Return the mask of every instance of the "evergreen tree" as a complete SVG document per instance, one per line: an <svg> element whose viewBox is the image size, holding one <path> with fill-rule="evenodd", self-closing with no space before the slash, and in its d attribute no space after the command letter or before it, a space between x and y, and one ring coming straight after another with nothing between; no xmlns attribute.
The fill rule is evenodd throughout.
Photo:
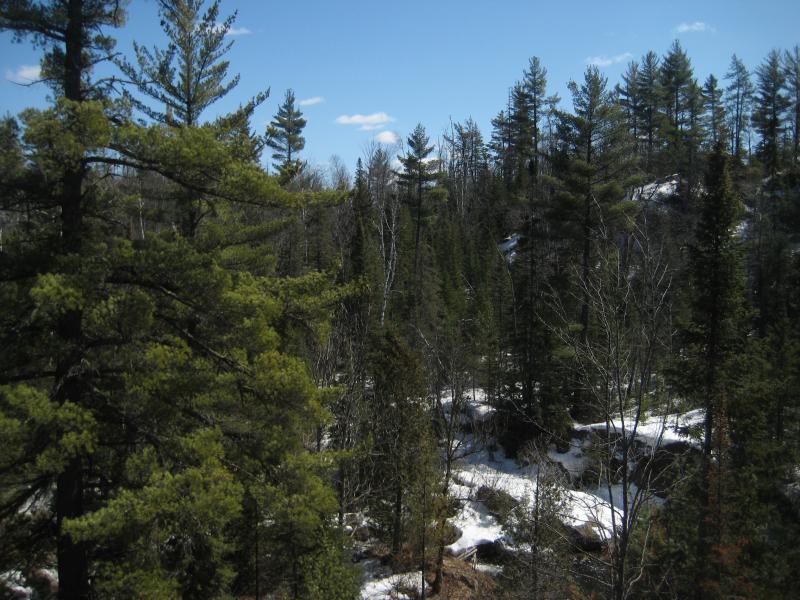
<svg viewBox="0 0 800 600"><path fill-rule="evenodd" d="M208 107L222 98L239 84L238 74L226 82L230 62L223 59L234 43L225 39L236 18L235 13L220 21L220 0L213 0L203 13L204 0L158 1L162 27L169 41L166 49L149 49L134 42L135 65L125 60L119 61L120 68L142 94L164 106L163 110L154 107L132 95L127 95L133 105L156 122L174 126L191 126L200 124L201 115ZM266 92L253 101L250 111L266 97Z"/></svg>
<svg viewBox="0 0 800 600"><path fill-rule="evenodd" d="M761 138L758 148L758 154L764 162L768 175L775 175L782 162L782 138L784 123L784 114L789 106L789 101L782 92L786 82L780 54L777 50L772 50L763 63L757 67L754 107L752 118L753 123Z"/></svg>
<svg viewBox="0 0 800 600"><path fill-rule="evenodd" d="M682 169L686 175L687 181L687 197L692 198L698 180L699 164L699 154L705 138L703 125L704 107L704 100L703 91L694 78L689 84L686 101L687 119L684 134L685 154Z"/></svg>
<svg viewBox="0 0 800 600"><path fill-rule="evenodd" d="M435 166L429 158L434 146L429 145L429 138L423 125L418 124L407 140L408 148L407 153L399 158L403 168L400 178L412 211L414 237L413 242L413 261L411 265L410 294L412 298L411 313L413 324L417 324L420 293L420 287L422 283L422 269L421 256L424 250L422 243L423 224L428 211L424 201L434 177L434 170Z"/></svg>
<svg viewBox="0 0 800 600"><path fill-rule="evenodd" d="M692 69L689 59L679 42L675 40L661 63L660 70L660 79L666 118L661 132L668 144L668 163L670 173L676 170L685 176L689 168L685 158L690 155L691 149L687 148L688 141L687 137L691 116L690 104L694 95Z"/></svg>
<svg viewBox="0 0 800 600"><path fill-rule="evenodd" d="M729 169L729 157L719 143L710 157L706 181L706 192L702 202L695 243L691 250L690 270L693 283L692 316L689 334L695 359L692 366L694 390L705 411L702 472L700 484L701 520L698 534L696 584L699 598L723 582L721 556L713 553L723 551L723 532L727 498L721 496L719 491L726 482L729 403L733 395L735 379L732 360L738 352L743 322L743 286L741 262L733 231L741 215L741 206L733 190Z"/></svg>
<svg viewBox="0 0 800 600"><path fill-rule="evenodd" d="M800 156L800 46L796 46L791 50L786 52L784 56L785 70L785 85L790 105L790 121L792 133L792 157L795 164L797 163Z"/></svg>
<svg viewBox="0 0 800 600"><path fill-rule="evenodd" d="M201 126L204 111L235 88L240 80L238 74L226 82L230 63L223 59L233 44L225 39L236 17L235 13L219 23L220 0L216 0L203 12L204 0L180 0L176 2L159 1L159 10L161 26L169 41L166 49L143 47L134 42L135 65L124 59L116 61L120 68L144 99L140 99L127 89L124 96L135 107L156 122L172 128ZM221 116L214 122L217 138L233 138L241 143L241 157L253 161L262 147L249 128L249 121L254 111L269 95L267 91L259 94L231 114ZM180 231L184 237L193 238L212 201L195 190L186 191L172 187L169 199L174 202Z"/></svg>
<svg viewBox="0 0 800 600"><path fill-rule="evenodd" d="M85 471L94 436L91 383L85 364L87 314L80 287L93 285L84 270L98 257L96 242L89 238L89 208L97 199L95 188L86 189L90 177L84 157L101 142L109 127L99 103L90 101L102 93L88 78L93 65L108 58L115 42L103 32L106 27L121 25L124 14L118 2L70 0L66 2L0 2L0 30L12 30L18 38L32 37L35 44L45 47L44 67L53 81L56 106L26 134L29 140L48 127L57 142L52 148L39 147L36 155L25 162L48 178L41 180L27 200L30 206L43 206L57 225L32 234L40 241L32 248L23 243L18 246L23 256L5 255L2 280L20 282L3 298L13 307L10 312L22 320L35 308L23 296L34 289L41 289L40 302L53 303L45 322L27 331L15 328L3 330L9 336L2 347L7 352L37 344L44 355L26 365L10 355L4 362L3 383L18 382L17 386L3 390L2 420L25 422L25 413L38 409L40 426L21 429L17 445L4 470L19 487L2 501L15 512L30 498L53 490L53 511L60 598L86 597L89 592L89 566L88 547L68 534L67 521L83 516L88 507ZM51 397L29 386L35 382L54 390ZM42 344L36 333L52 333L52 342ZM35 454L44 444L50 456L40 458ZM35 180L33 173L17 181ZM51 434L35 440L49 429ZM19 474L19 465L27 467Z"/></svg>
<svg viewBox="0 0 800 600"><path fill-rule="evenodd" d="M273 165L283 181L287 183L300 173L304 164L296 155L305 147L305 138L301 135L307 121L302 118L302 112L295 106L295 97L293 92L290 88L286 93L284 100L277 113L267 130L266 139L267 145L276 151L271 155L275 161Z"/></svg>
<svg viewBox="0 0 800 600"><path fill-rule="evenodd" d="M527 94L531 139L531 161L529 167L531 183L534 187L538 182L540 171L540 159L542 152L542 123L549 105L558 101L556 97L549 98L546 94L547 78L547 70L542 66L539 58L535 56L529 60L529 65L524 74L523 85Z"/></svg>
<svg viewBox="0 0 800 600"><path fill-rule="evenodd" d="M703 103L705 111L704 120L707 142L713 149L719 141L725 142L727 136L726 115L723 100L723 90L718 87L718 82L714 75L709 75L704 84L702 92L703 96Z"/></svg>
<svg viewBox="0 0 800 600"><path fill-rule="evenodd" d="M642 92L639 87L641 77L639 67L639 63L635 61L628 62L627 71L622 76L622 84L618 84L615 88L620 104L624 109L629 129L638 149L640 142L639 138L641 127L640 121L643 111L643 101Z"/></svg>
<svg viewBox="0 0 800 600"><path fill-rule="evenodd" d="M580 271L585 274L590 267L591 242L596 222L595 211L599 210L606 213L618 205L623 196L624 175L629 174L632 166L631 148L620 110L607 86L607 81L596 68L590 67L586 71L583 83L570 82L575 114L560 113L560 134L563 146L557 157L557 168L554 173L560 185L562 202L574 202L574 211L570 220L579 225L577 238L581 248ZM584 331L588 331L588 313L585 303L581 311L580 322Z"/></svg>
<svg viewBox="0 0 800 600"><path fill-rule="evenodd" d="M657 136L660 126L660 114L659 109L661 104L660 69L660 60L654 52L650 51L642 58L637 85L641 95L641 120L643 133L647 139L645 167L651 170L653 154L658 144Z"/></svg>
<svg viewBox="0 0 800 600"><path fill-rule="evenodd" d="M753 89L748 70L742 61L734 54L728 71L725 77L730 82L726 89L725 103L730 122L731 141L731 153L735 159L740 160L742 156L742 140L747 131L752 100Z"/></svg>
<svg viewBox="0 0 800 600"><path fill-rule="evenodd" d="M561 147L553 157L553 182L557 187L549 217L553 223L569 241L572 255L568 258L577 266L576 270L579 277L586 279L594 261L592 254L593 240L597 234L597 225L602 219L613 230L634 206L623 202L624 190L633 171L635 158L632 153L632 146L622 112L612 93L607 88L607 81L595 67L589 67L580 86L574 82L570 82L575 114L559 113L559 131ZM588 294L586 290L578 301L576 320L585 339L590 333L590 304Z"/></svg>
<svg viewBox="0 0 800 600"><path fill-rule="evenodd" d="M534 134L534 127L531 119L530 100L527 90L522 84L518 83L512 88L511 97L510 127L511 141L509 151L512 157L513 173L513 191L524 195L530 186L530 175L529 166L533 159L533 149L532 145Z"/></svg>
<svg viewBox="0 0 800 600"><path fill-rule="evenodd" d="M492 132L490 145L494 158L495 164L499 172L501 179L508 189L510 187L513 177L513 156L511 151L512 145L512 132L509 107L509 110L500 111L491 121L492 127Z"/></svg>

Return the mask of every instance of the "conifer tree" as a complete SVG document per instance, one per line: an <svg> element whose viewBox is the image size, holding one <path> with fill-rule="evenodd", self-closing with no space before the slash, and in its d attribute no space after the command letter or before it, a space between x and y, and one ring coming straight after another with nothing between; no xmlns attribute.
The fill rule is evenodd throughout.
<svg viewBox="0 0 800 600"><path fill-rule="evenodd" d="M529 61L529 65L524 74L523 85L527 94L531 139L531 161L529 169L531 182L534 187L538 182L540 171L540 159L542 151L542 132L541 127L548 105L558 100L554 98L548 98L546 94L547 78L547 71L541 64L539 57L534 56Z"/></svg>
<svg viewBox="0 0 800 600"><path fill-rule="evenodd" d="M569 242L571 263L576 266L577 276L586 280L593 263L592 251L598 223L602 219L613 231L633 206L623 201L624 190L632 173L635 159L623 114L611 91L607 90L607 80L596 67L589 67L580 86L574 81L570 83L575 114L559 113L559 132L561 148L553 157L553 182L557 189L548 215L554 225ZM590 333L590 304L587 291L578 301L577 313L574 317L585 339Z"/></svg>
<svg viewBox="0 0 800 600"><path fill-rule="evenodd" d="M639 138L641 127L640 120L642 116L643 108L643 103L642 92L639 87L641 76L638 62L632 61L628 63L626 72L622 76L622 83L617 85L615 89L619 97L619 101L625 112L629 129L638 149L640 143Z"/></svg>
<svg viewBox="0 0 800 600"><path fill-rule="evenodd" d="M428 160L434 147L429 144L429 138L422 124L418 124L407 140L408 148L407 153L399 158L404 170L400 175L400 180L406 191L407 196L412 209L412 217L414 221L413 255L411 285L411 294L414 298L412 310L415 324L416 320L422 273L421 255L422 251L422 232L426 211L426 207L424 201L429 188L434 179L434 165Z"/></svg>
<svg viewBox="0 0 800 600"><path fill-rule="evenodd" d="M273 165L279 174L281 180L287 183L300 173L303 167L303 161L298 159L297 154L305 147L305 138L301 135L306 123L300 110L295 107L295 94L290 88L286 93L283 102L279 108L277 113L267 129L266 138L266 144L274 150L272 157L275 161Z"/></svg>
<svg viewBox="0 0 800 600"><path fill-rule="evenodd" d="M660 83L660 60L654 52L650 51L642 59L640 67L637 87L640 91L642 99L641 108L641 119L643 134L647 136L646 157L645 163L647 170L651 168L653 154L658 142L657 137L660 125L661 88Z"/></svg>
<svg viewBox="0 0 800 600"><path fill-rule="evenodd" d="M80 287L87 284L85 266L97 257L97 246L90 237L88 211L97 197L86 189L89 177L85 156L106 136L108 126L100 104L91 100L102 93L88 78L93 65L108 58L114 44L103 29L120 25L125 15L118 2L71 0L64 2L7 1L0 3L0 30L12 30L18 38L32 37L35 44L45 47L44 68L52 80L56 106L35 123L28 123L27 139L35 145L35 137L48 129L57 141L54 147L37 147L37 155L27 163L35 170L40 167L52 183L35 185L28 205L59 208L52 216L58 226L33 235L39 240L32 255L39 255L39 265L24 260L29 251L24 243L16 247L23 255L4 260L2 280L15 282L17 293L5 296L21 320L35 308L23 296L40 289L39 302L52 303L44 324L45 331L9 329L3 347L5 353L40 343L35 333L52 332L52 341L37 348L44 354L23 363L12 355L3 360L3 383L19 383L2 391L2 420L26 419L25 414L37 410L41 425L37 432L21 430L14 456L2 469L20 486L2 502L15 513L28 499L54 490L53 509L60 598L86 597L89 592L89 559L87 546L68 534L67 521L82 516L87 509L86 461L92 447L93 431L91 377L84 366L88 316ZM43 445L50 450L47 458L36 455ZM55 391L51 396L39 390L46 386ZM34 439L49 429L51 433L38 441ZM26 465L22 475L16 470Z"/></svg>
<svg viewBox="0 0 800 600"><path fill-rule="evenodd" d="M784 125L784 114L789 106L789 101L782 92L786 82L780 54L777 50L773 50L768 55L764 62L756 68L756 84L754 106L752 121L761 138L758 147L758 153L765 164L768 175L775 175L782 162L782 137Z"/></svg>
<svg viewBox="0 0 800 600"><path fill-rule="evenodd" d="M220 0L215 0L203 11L204 0L179 0L175 2L159 0L159 10L162 28L169 42L166 50L156 47L149 49L134 42L135 64L123 59L116 62L143 99L126 89L125 96L135 107L155 122L173 128L201 126L203 119L203 113L237 86L240 79L238 75L228 79L229 62L223 58L232 47L233 41L226 41L226 36L236 17L235 13L219 22ZM242 142L241 148L242 158L253 160L261 146L249 129L249 121L254 111L269 95L268 90L255 96L231 114L221 116L215 121L217 138L236 137ZM178 213L176 217L182 235L187 238L193 238L211 200L194 190L177 190L173 189L173 199Z"/></svg>
<svg viewBox="0 0 800 600"><path fill-rule="evenodd" d="M166 49L149 49L133 41L136 64L123 60L119 61L120 68L142 94L157 102L164 109L156 108L130 94L126 95L134 105L156 122L174 126L191 126L200 124L201 115L208 107L228 94L239 82L238 74L226 82L230 62L223 59L234 43L225 39L236 17L235 13L220 21L220 0L213 0L203 13L204 0L158 1L162 27L169 41ZM260 103L267 95L261 95L255 103Z"/></svg>
<svg viewBox="0 0 800 600"><path fill-rule="evenodd" d="M689 334L694 360L692 367L694 389L705 410L702 469L700 484L701 520L698 531L697 554L697 593L702 594L711 586L718 584L720 576L718 557L709 565L713 553L721 550L724 523L725 499L718 491L724 483L729 429L728 414L735 379L732 370L732 360L738 350L743 322L743 284L740 258L733 231L741 214L741 206L734 192L730 176L729 157L719 143L709 159L706 183L706 193L703 198L696 233L696 241L691 249L690 270L693 283L692 316Z"/></svg>
<svg viewBox="0 0 800 600"><path fill-rule="evenodd" d="M725 101L730 123L731 141L731 153L735 159L740 160L743 152L742 143L743 138L747 131L752 103L753 88L748 70L742 61L734 54L728 71L724 78L730 82L726 89Z"/></svg>
<svg viewBox="0 0 800 600"><path fill-rule="evenodd" d="M501 179L507 188L510 187L513 177L513 156L511 151L512 145L512 132L509 106L509 109L500 111L491 121L492 127L491 141L489 146L493 154L495 163L499 171Z"/></svg>
<svg viewBox="0 0 800 600"><path fill-rule="evenodd" d="M702 92L705 112L704 119L707 141L713 149L719 141L725 141L727 137L726 115L723 100L723 90L719 88L718 81L714 75L709 75L704 84Z"/></svg>
<svg viewBox="0 0 800 600"><path fill-rule="evenodd" d="M684 159L691 151L687 147L687 133L691 116L690 105L693 94L692 68L688 57L679 42L675 40L660 64L660 79L666 118L662 133L668 145L668 162L670 173L676 170L685 175L689 167Z"/></svg>
<svg viewBox="0 0 800 600"><path fill-rule="evenodd" d="M790 105L790 121L792 133L792 157L795 164L797 164L800 154L800 46L796 46L791 50L787 50L784 56L785 70L785 85Z"/></svg>

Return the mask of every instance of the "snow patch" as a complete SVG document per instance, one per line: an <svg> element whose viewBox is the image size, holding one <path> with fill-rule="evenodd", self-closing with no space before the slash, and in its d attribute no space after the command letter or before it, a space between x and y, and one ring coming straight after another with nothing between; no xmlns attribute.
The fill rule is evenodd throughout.
<svg viewBox="0 0 800 600"><path fill-rule="evenodd" d="M694 435L695 431L702 426L705 416L705 409L697 409L684 413L677 413L661 416L648 413L642 416L637 425L632 415L626 419L615 419L610 422L611 433L620 433L624 431L633 436L635 427L635 438L652 448L660 447L667 444L681 442L699 448L701 443L699 436ZM608 425L604 422L585 425L579 425L574 428L578 431L604 431Z"/></svg>
<svg viewBox="0 0 800 600"><path fill-rule="evenodd" d="M450 520L451 524L459 528L462 533L461 537L447 548L457 554L483 543L493 542L503 537L502 527L499 523L487 510L483 503L472 501L466 501L463 507L457 516Z"/></svg>

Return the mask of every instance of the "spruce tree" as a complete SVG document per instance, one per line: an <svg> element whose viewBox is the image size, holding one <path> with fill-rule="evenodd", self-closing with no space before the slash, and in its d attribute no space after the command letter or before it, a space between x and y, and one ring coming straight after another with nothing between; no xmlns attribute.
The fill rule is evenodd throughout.
<svg viewBox="0 0 800 600"><path fill-rule="evenodd" d="M744 313L741 259L733 231L741 216L741 205L733 190L730 174L729 157L719 143L709 159L706 181L706 192L703 197L689 265L692 282L692 316L688 332L693 360L691 368L693 389L705 411L700 482L701 517L698 530L696 584L698 597L719 585L722 577L720 557L713 554L722 550L726 498L718 491L726 485L729 425L728 420L729 403L734 393L733 359L740 347Z"/></svg>

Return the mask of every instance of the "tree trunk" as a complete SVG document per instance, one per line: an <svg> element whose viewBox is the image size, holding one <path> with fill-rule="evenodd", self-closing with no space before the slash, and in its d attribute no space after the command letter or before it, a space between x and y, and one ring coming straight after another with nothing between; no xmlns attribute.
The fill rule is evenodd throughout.
<svg viewBox="0 0 800 600"><path fill-rule="evenodd" d="M401 548L402 536L402 504L403 492L402 487L398 487L395 495L393 533L392 540L392 555L395 559L399 556Z"/></svg>
<svg viewBox="0 0 800 600"><path fill-rule="evenodd" d="M73 541L63 530L64 519L80 517L84 511L84 478L82 457L74 456L57 479L56 490L57 561L59 580L59 599L70 600L88 597L88 562L85 545ZM71 402L79 406L84 404L84 387L78 380L79 375L76 368L80 362L80 346L82 339L82 312L74 310L65 313L59 320L57 331L68 349L66 357L60 361L56 371L56 397L59 403ZM84 35L83 0L68 0L65 34L64 76L63 85L65 99L75 102L82 102L81 80L84 69L83 60L83 41ZM63 254L75 254L81 251L83 230L82 209L82 193L85 170L83 165L65 167L61 202L61 218L62 250Z"/></svg>

